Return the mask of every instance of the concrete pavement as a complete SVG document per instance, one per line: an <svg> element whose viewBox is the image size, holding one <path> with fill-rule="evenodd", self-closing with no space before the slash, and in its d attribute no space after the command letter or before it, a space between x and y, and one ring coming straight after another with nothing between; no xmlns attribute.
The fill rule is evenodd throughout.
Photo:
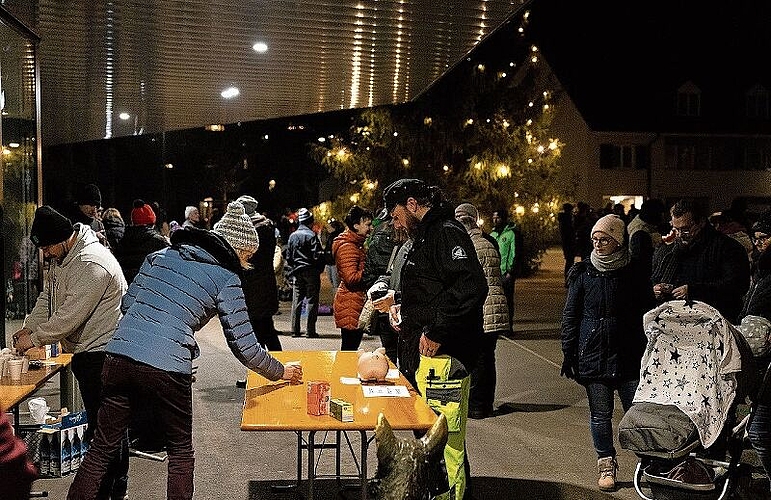
<svg viewBox="0 0 771 500"><path fill-rule="evenodd" d="M498 377L495 416L484 420L469 420L467 441L472 470L474 498L481 499L491 495L504 499L568 499L638 498L630 484L636 459L629 452L619 451L621 489L613 494L601 494L596 487L596 459L589 432L586 394L581 386L559 376L561 357L558 326L565 293L563 282L561 252L555 248L546 254L541 270L534 277L518 280L516 287L516 324L513 338L500 338L497 349ZM290 480L294 477L296 436L291 433L246 433L239 430L243 390L235 387L234 381L244 376L244 369L231 354L226 344L218 321L214 320L197 335L202 354L198 361L197 380L193 387L194 433L196 444L196 499L263 499L266 481ZM132 457L129 492L131 499L165 498L166 464ZM318 324L319 339L280 337L285 350L331 350L340 348L340 336L330 316L320 316ZM47 490L51 498L65 498L71 478L37 480L34 488ZM282 314L275 317L278 330L289 332L288 303L281 303ZM333 498L336 493L333 483L326 483L316 498ZM374 445L368 455L370 477L375 474L376 459ZM366 336L362 346L367 349L379 347L379 339ZM49 387L42 392L55 404L55 387ZM325 283L322 302L330 303L331 292ZM349 456L344 462L344 470L353 470ZM293 493L284 493L273 498L295 498ZM345 496L353 499L356 491L348 491ZM622 414L617 409L616 423Z"/></svg>

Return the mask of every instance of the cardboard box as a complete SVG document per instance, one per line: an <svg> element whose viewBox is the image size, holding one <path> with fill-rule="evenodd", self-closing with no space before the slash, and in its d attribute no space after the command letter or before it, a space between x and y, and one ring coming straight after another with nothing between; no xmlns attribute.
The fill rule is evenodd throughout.
<svg viewBox="0 0 771 500"><path fill-rule="evenodd" d="M34 347L28 350L25 354L30 360L44 360L56 356L61 352L61 348L59 343L55 344L50 344L43 346L38 347Z"/></svg>
<svg viewBox="0 0 771 500"><path fill-rule="evenodd" d="M354 422L353 411L353 404L340 399L331 399L329 405L329 412L334 418L343 422Z"/></svg>
<svg viewBox="0 0 771 500"><path fill-rule="evenodd" d="M61 416L61 421L51 425L46 425L37 431L40 438L35 456L35 464L39 467L41 477L61 477L76 472L88 447L83 438L88 425L85 410Z"/></svg>
<svg viewBox="0 0 771 500"><path fill-rule="evenodd" d="M309 381L307 388L307 413L311 415L327 415L329 412L329 403L331 396L331 390L329 382L325 381Z"/></svg>

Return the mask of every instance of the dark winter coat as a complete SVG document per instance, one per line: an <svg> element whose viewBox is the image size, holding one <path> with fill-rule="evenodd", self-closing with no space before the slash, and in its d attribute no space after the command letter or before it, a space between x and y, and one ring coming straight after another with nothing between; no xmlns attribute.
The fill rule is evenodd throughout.
<svg viewBox="0 0 771 500"><path fill-rule="evenodd" d="M110 248L115 249L119 244L125 233L125 223L121 219L109 217L101 219L104 226L104 232L108 242L109 242Z"/></svg>
<svg viewBox="0 0 771 500"><path fill-rule="evenodd" d="M299 271L305 269L315 269L320 273L324 270L325 263L323 251L319 238L313 230L304 224L299 224L297 230L291 233L288 239L286 251L286 264L290 277Z"/></svg>
<svg viewBox="0 0 771 500"><path fill-rule="evenodd" d="M276 313L279 307L277 286L273 263L276 245L275 230L272 221L262 215L253 220L259 241L258 249L249 261L253 269L242 272L242 279L245 298L249 312L250 318L263 318L270 317Z"/></svg>
<svg viewBox="0 0 771 500"><path fill-rule="evenodd" d="M646 343L643 327L643 315L656 304L649 281L635 261L618 270L601 272L588 261L580 261L573 265L568 276L568 292L561 327L563 353L566 359L577 359L578 371L577 380L583 383L594 380L614 380L625 381L639 378L640 363Z"/></svg>
<svg viewBox="0 0 771 500"><path fill-rule="evenodd" d="M127 282L129 284L133 281L146 257L151 253L170 246L169 241L164 237L151 225L133 225L127 227L124 236L121 240L117 248L113 248L113 253L120 264Z"/></svg>
<svg viewBox="0 0 771 500"><path fill-rule="evenodd" d="M771 321L771 251L768 249L757 258L755 265L755 270L750 288L746 295L743 308L740 314L740 319L748 315L761 316Z"/></svg>
<svg viewBox="0 0 771 500"><path fill-rule="evenodd" d="M394 233L392 224L384 222L379 225L375 229L369 240L364 268L363 281L365 290L369 289L381 276L386 274L388 270L388 266L393 250L396 245L393 237Z"/></svg>
<svg viewBox="0 0 771 500"><path fill-rule="evenodd" d="M335 294L333 305L335 324L338 328L352 330L358 328L358 322L365 300L365 291L362 279L366 254L364 248L365 237L358 234L347 228L343 233L336 237L332 243L340 284Z"/></svg>
<svg viewBox="0 0 771 500"><path fill-rule="evenodd" d="M688 285L688 298L704 302L714 307L730 322L736 324L742 305L742 300L749 287L750 269L748 258L744 247L734 239L718 232L709 225L705 225L688 248L681 249L675 244L659 246L654 253L651 280L652 284L667 283L675 286Z"/></svg>
<svg viewBox="0 0 771 500"><path fill-rule="evenodd" d="M409 378L413 378L419 363L419 342L421 334L425 334L430 340L441 344L437 354L447 354L459 360L469 372L476 362L479 345L483 336L482 307L488 292L487 282L470 237L463 226L454 219L452 212L436 207L429 210L418 225L414 237L414 242L401 271L402 304L401 308L402 322L399 337L399 350L400 370Z"/></svg>

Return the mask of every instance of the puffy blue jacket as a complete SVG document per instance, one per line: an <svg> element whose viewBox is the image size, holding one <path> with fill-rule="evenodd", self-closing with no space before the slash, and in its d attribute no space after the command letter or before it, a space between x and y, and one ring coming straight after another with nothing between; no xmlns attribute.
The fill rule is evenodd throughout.
<svg viewBox="0 0 771 500"><path fill-rule="evenodd" d="M237 255L224 239L212 232L194 229L176 230L172 237L172 247L149 254L123 299L122 310L124 315L106 348L106 352L124 356L162 370L187 374L192 373L192 361L200 353L193 334L202 328L214 315L218 315L230 349L241 363L271 380L278 380L283 374L283 365L260 346L250 324L239 276L240 266Z"/></svg>

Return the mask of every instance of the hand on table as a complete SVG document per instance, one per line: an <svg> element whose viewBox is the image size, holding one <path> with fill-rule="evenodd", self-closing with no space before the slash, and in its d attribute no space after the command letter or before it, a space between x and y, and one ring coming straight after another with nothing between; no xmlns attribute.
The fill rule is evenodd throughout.
<svg viewBox="0 0 771 500"><path fill-rule="evenodd" d="M282 377L283 380L288 380L292 384L300 384L302 381L302 377L303 373L301 365L293 364L285 364L284 367L284 373Z"/></svg>
<svg viewBox="0 0 771 500"><path fill-rule="evenodd" d="M31 339L31 331L27 328L23 328L14 333L13 338L14 346L19 354L23 354L28 350L34 347L34 345Z"/></svg>

